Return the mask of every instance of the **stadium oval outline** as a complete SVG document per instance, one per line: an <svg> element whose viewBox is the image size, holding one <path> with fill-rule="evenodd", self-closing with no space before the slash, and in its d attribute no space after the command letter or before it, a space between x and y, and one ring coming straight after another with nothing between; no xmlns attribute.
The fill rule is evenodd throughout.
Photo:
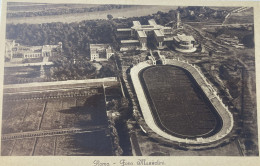
<svg viewBox="0 0 260 166"><path fill-rule="evenodd" d="M157 126L166 132L177 137L186 138L208 137L219 131L222 126L222 120L218 113L215 109L209 101L208 103L206 95L201 90L197 89L199 86L193 78L185 69L171 65L154 65L145 68L139 72L139 78L141 81L144 92L145 90L146 99L150 107L150 111L152 111L152 114ZM156 84L164 84L164 80L167 82L166 87L173 87L177 84L181 85L187 81L185 92L177 92L180 90L185 90L177 85L178 89L173 90L169 89L164 91L163 87L158 87L158 92L151 92L151 90L154 91L152 87L157 87ZM178 105L181 107L187 103L186 105L193 104L193 109L192 107L188 108L183 107L183 108L176 109L176 103L180 103L180 98L183 103ZM179 79L170 79L181 74L182 78L180 82L183 82L178 84ZM189 97L197 101L194 103L188 103L191 101L187 101ZM185 117L196 124L189 123L182 119ZM161 77L162 71L168 74L166 78ZM165 97L163 101L155 102L159 99L157 96L161 97ZM192 92L187 96L181 96L187 92ZM149 74L156 75L152 78L153 79L149 78ZM202 92L200 96L198 98L197 92L198 92ZM166 102L162 104L161 102L166 100ZM163 95L165 91L168 94ZM175 101L170 99L175 98ZM155 86L150 84L152 82ZM147 83L151 85L149 87ZM168 103L167 100L171 100ZM160 112L164 110L164 113ZM169 123L165 123L166 120ZM151 81L150 83L147 82Z"/></svg>
<svg viewBox="0 0 260 166"><path fill-rule="evenodd" d="M211 84L209 84L207 80L198 67L187 62L188 61L184 61L177 59L165 59L165 64L170 65L181 68L188 72L193 78L200 87L203 92L208 99L211 103L220 117L222 121L222 125L221 129L212 135L208 137L185 138L179 137L175 135L170 134L164 131L159 127L154 119L152 111L150 110L150 106L147 100L146 95L143 88L139 77L139 73L144 69L148 67L152 66L152 64L149 60L147 61L141 62L131 68L130 74L132 81L132 83L136 93L144 120L146 124L152 131L161 136L169 140L174 141L181 143L194 144L205 144L214 142L223 138L228 135L231 131L234 125L233 116L229 110L227 106L225 106L215 90L214 89ZM141 125L139 126L143 129Z"/></svg>

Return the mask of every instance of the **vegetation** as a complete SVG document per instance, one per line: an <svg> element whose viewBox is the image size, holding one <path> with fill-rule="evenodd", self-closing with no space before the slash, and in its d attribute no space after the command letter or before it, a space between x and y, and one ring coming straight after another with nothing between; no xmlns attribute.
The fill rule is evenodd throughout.
<svg viewBox="0 0 260 166"><path fill-rule="evenodd" d="M207 7L191 6L189 7L179 7L178 10L179 10L181 15L181 19L187 21L201 22L205 21L210 22L222 22L227 14L229 12L225 10L215 10L211 8Z"/></svg>
<svg viewBox="0 0 260 166"><path fill-rule="evenodd" d="M89 43L107 43L113 46L117 45L114 32L116 28L115 29L115 25L112 21L100 20L95 21L83 21L79 23L72 23L68 24L58 23L36 24L18 24L16 25L12 24L8 24L6 28L7 30L6 34L6 38L11 39L15 39L19 43L25 45L37 45L52 44L56 44L61 41L63 44L64 55L69 58L73 58L84 57L86 58L89 52Z"/></svg>
<svg viewBox="0 0 260 166"><path fill-rule="evenodd" d="M254 48L254 34L253 33L251 34L246 35L242 38L242 42L246 47L250 48Z"/></svg>
<svg viewBox="0 0 260 166"><path fill-rule="evenodd" d="M89 47L90 43L108 43L114 47L118 47L114 32L116 28L115 29L115 25L112 21L100 20L95 21L85 21L78 23L65 24L61 23L51 23L38 25L36 24L16 24L18 25L10 24L7 25L7 35L6 35L8 39L15 39L19 43L23 45L37 45L56 44L61 41L63 45L63 52L59 52L57 56L49 59L54 62L54 67L50 68L50 73L47 77L53 80L61 80L80 79L95 78L97 73L96 69L89 60ZM114 76L115 72L115 68L111 62L103 66L100 71L97 77L101 77Z"/></svg>
<svg viewBox="0 0 260 166"><path fill-rule="evenodd" d="M240 42L241 43L245 45L246 47L250 48L254 48L254 31L253 26L251 30L250 28L252 27L222 27L211 30L207 30L206 32L211 35L212 35L212 37L216 38L222 35L226 35L232 37L232 38L237 37Z"/></svg>
<svg viewBox="0 0 260 166"><path fill-rule="evenodd" d="M110 21L111 20L113 19L113 16L110 14L108 14L107 17Z"/></svg>
<svg viewBox="0 0 260 166"><path fill-rule="evenodd" d="M86 60L74 61L75 60L72 61L65 57L61 57L54 61L54 67L51 67L49 77L54 80L71 80L76 79L74 80L84 79L93 78L96 71L96 69L90 62Z"/></svg>

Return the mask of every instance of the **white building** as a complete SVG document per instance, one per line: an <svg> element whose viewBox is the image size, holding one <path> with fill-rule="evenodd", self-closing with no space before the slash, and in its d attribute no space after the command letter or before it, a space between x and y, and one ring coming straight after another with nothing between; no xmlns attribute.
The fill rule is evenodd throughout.
<svg viewBox="0 0 260 166"><path fill-rule="evenodd" d="M196 44L194 37L192 36L188 36L184 34L180 35L178 33L178 35L173 37L174 40L173 45L173 46L175 49L177 51L185 53L195 52L196 51L195 42Z"/></svg>
<svg viewBox="0 0 260 166"><path fill-rule="evenodd" d="M5 57L9 58L10 60L14 58L30 59L31 58L49 57L52 56L55 51L54 49L60 49L62 48L62 44L60 41L58 45L52 45L34 46L26 46L20 45L20 44L15 42L15 40L6 40L5 47Z"/></svg>
<svg viewBox="0 0 260 166"><path fill-rule="evenodd" d="M90 60L92 61L96 60L94 61L105 61L109 59L113 54L114 56L114 54L111 47L109 46L111 45L105 44L90 44Z"/></svg>
<svg viewBox="0 0 260 166"><path fill-rule="evenodd" d="M120 37L134 37L137 39L133 40L121 40L122 46L123 47L127 47L127 45L131 45L136 46L136 41L138 41L139 46L141 50L147 50L147 36L152 35L155 39L155 43L158 49L162 49L164 48L163 43L164 45L164 38L166 38L172 35L172 27L167 27L160 25L157 24L154 19L150 19L152 20L148 20L148 25L143 25L138 21L133 21L133 25L131 28L117 29L117 35ZM127 44L126 46L125 44L126 42Z"/></svg>

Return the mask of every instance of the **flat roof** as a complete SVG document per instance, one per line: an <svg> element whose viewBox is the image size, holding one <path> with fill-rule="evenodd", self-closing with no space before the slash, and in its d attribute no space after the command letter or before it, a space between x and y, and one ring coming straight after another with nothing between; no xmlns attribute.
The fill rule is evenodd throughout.
<svg viewBox="0 0 260 166"><path fill-rule="evenodd" d="M173 41L173 37L167 37L163 39L165 40L163 41Z"/></svg>
<svg viewBox="0 0 260 166"><path fill-rule="evenodd" d="M139 43L139 40L121 40L122 45L124 43Z"/></svg>
<svg viewBox="0 0 260 166"><path fill-rule="evenodd" d="M106 53L113 53L112 49L108 48L107 50L106 48Z"/></svg>
<svg viewBox="0 0 260 166"><path fill-rule="evenodd" d="M144 31L140 31L142 30L138 31L137 32L139 37L147 37L147 36Z"/></svg>
<svg viewBox="0 0 260 166"><path fill-rule="evenodd" d="M110 46L107 44L90 44L90 49L94 48L92 49L99 48L106 48Z"/></svg>
<svg viewBox="0 0 260 166"><path fill-rule="evenodd" d="M149 21L148 19L148 23L151 25L157 25L157 24L154 19L150 19Z"/></svg>
<svg viewBox="0 0 260 166"><path fill-rule="evenodd" d="M163 27L163 29L172 29L172 27Z"/></svg>
<svg viewBox="0 0 260 166"><path fill-rule="evenodd" d="M141 23L138 21L133 21L133 25L136 26L141 26Z"/></svg>
<svg viewBox="0 0 260 166"><path fill-rule="evenodd" d="M195 41L194 37L193 36L179 35L178 36L174 36L174 39L178 41Z"/></svg>
<svg viewBox="0 0 260 166"><path fill-rule="evenodd" d="M117 29L117 31L131 31L131 28L123 28L121 29Z"/></svg>
<svg viewBox="0 0 260 166"><path fill-rule="evenodd" d="M145 28L143 29L150 28L157 28L155 26L151 25L141 25L141 28Z"/></svg>
<svg viewBox="0 0 260 166"><path fill-rule="evenodd" d="M154 30L156 36L160 37L164 37L164 34L159 30Z"/></svg>
<svg viewBox="0 0 260 166"><path fill-rule="evenodd" d="M159 30L164 28L164 26L160 25L157 24L154 19L150 19L149 21L148 19L148 23L150 24L146 25L140 25L142 24L138 21L133 21L133 27L132 25L131 29L135 29L136 31L143 30L149 31L156 30L156 29Z"/></svg>

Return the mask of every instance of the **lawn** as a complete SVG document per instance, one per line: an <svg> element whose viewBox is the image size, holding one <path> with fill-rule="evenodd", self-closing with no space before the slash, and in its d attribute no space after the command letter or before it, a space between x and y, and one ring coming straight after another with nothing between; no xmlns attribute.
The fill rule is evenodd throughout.
<svg viewBox="0 0 260 166"><path fill-rule="evenodd" d="M173 135L185 138L203 137L207 137L213 134L218 131L221 126L221 122L220 118L217 113L212 106L207 100L204 94L199 87L195 82L190 75L182 69L172 66L155 66L144 69L141 73L140 78L142 83L151 109L155 120L158 126L163 130Z"/></svg>

